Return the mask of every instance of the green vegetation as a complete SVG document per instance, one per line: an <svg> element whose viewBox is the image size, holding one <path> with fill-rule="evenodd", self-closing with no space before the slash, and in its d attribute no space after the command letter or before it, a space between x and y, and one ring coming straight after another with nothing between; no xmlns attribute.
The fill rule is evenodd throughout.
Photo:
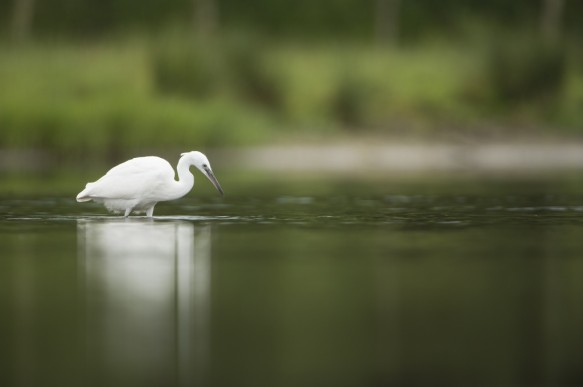
<svg viewBox="0 0 583 387"><path fill-rule="evenodd" d="M132 154L154 151L163 153L191 147L241 146L309 137L320 139L364 133L371 136L403 136L429 139L457 133L478 137L495 130L497 134L580 136L583 125L583 56L580 48L581 24L576 16L583 12L583 4L555 0L469 3L461 0L430 1L373 0L295 1L284 6L270 0L140 1L101 2L57 0L49 2L14 0L0 4L0 149L39 149L65 161L118 160Z"/></svg>
<svg viewBox="0 0 583 387"><path fill-rule="evenodd" d="M243 145L306 133L323 135L358 130L379 133L410 131L423 134L437 133L452 127L478 128L486 123L500 126L557 127L572 130L583 127L583 67L575 55L566 56L565 50L547 50L541 45L523 43L468 49L468 45L436 43L403 48L382 48L370 45L268 44L249 38L225 39L209 44L195 44L185 34L173 33L151 41L131 39L79 45L71 43L25 45L21 47L4 45L0 59L0 148L43 148L60 154L65 158L116 156L121 153L157 148L182 148L184 143L200 146Z"/></svg>
<svg viewBox="0 0 583 387"><path fill-rule="evenodd" d="M268 127L264 116L243 108L226 99L206 100L193 100L172 95L164 95L156 92L151 73L147 49L138 45L127 44L122 46L117 45L84 47L65 45L53 47L29 47L7 50L0 61L0 123L2 129L1 146L10 148L39 147L74 156L98 154L115 155L118 151L152 147L160 147L188 143L201 143L211 145L222 143L241 143L263 137L261 131ZM245 129L245 136L236 129Z"/></svg>
<svg viewBox="0 0 583 387"><path fill-rule="evenodd" d="M583 125L583 55L580 48L582 27L577 16L583 12L583 3L554 0L499 2L370 0L296 1L282 4L268 0L142 1L55 1L13 0L0 3L0 149L39 149L64 160L116 159L152 150L162 152L193 147L239 146L309 137L328 140L333 136L365 133L374 136L396 135L429 139L461 131L464 135L480 136L494 129L499 134L580 136Z"/></svg>

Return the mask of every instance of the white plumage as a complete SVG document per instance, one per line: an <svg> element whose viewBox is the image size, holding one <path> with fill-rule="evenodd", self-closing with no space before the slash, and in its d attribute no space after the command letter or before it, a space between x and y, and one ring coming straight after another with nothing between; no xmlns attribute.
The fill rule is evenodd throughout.
<svg viewBox="0 0 583 387"><path fill-rule="evenodd" d="M202 172L213 184L222 195L223 191L214 175L209 162L205 155L197 151L193 151L182 154L177 166L178 180L175 180L175 173L171 165L164 159L154 156L140 157L129 160L114 167L98 180L87 184L84 190L79 193L76 198L78 202L94 201L103 203L108 210L118 213L123 212L126 217L132 212L145 212L147 216L151 217L155 206L158 202L177 199L187 194L192 188L194 184L194 177L188 168L194 166Z"/></svg>

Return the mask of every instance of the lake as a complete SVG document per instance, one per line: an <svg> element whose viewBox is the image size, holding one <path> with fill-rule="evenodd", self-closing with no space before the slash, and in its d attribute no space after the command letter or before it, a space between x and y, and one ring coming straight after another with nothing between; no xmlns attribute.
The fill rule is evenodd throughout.
<svg viewBox="0 0 583 387"><path fill-rule="evenodd" d="M72 197L29 196L0 198L0 386L279 386L552 386L583 385L583 183L566 179L475 179L421 182L343 181L326 190L264 191L257 195L229 194L228 183L223 182L226 198L192 193L179 201L158 204L154 219L139 217L125 219L109 215L98 205L76 203Z"/></svg>

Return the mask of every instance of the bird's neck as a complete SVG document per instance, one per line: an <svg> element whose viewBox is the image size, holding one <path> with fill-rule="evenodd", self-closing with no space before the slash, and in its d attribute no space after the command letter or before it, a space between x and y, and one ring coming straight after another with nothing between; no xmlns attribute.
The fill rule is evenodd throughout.
<svg viewBox="0 0 583 387"><path fill-rule="evenodd" d="M189 171L191 164L183 158L181 158L178 163L177 168L178 180L174 186L173 193L174 199L177 199L187 194L192 188L194 184L194 178L193 174Z"/></svg>

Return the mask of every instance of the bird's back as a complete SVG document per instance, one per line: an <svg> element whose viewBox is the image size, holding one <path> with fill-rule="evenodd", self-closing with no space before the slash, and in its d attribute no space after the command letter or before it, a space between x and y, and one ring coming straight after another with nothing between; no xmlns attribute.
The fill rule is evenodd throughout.
<svg viewBox="0 0 583 387"><path fill-rule="evenodd" d="M88 200L93 198L106 199L132 199L148 197L158 189L163 183L174 179L174 171L171 165L164 159L154 156L148 156L131 159L112 168L102 177L98 180L92 183L88 183L85 189L76 197L79 201Z"/></svg>

